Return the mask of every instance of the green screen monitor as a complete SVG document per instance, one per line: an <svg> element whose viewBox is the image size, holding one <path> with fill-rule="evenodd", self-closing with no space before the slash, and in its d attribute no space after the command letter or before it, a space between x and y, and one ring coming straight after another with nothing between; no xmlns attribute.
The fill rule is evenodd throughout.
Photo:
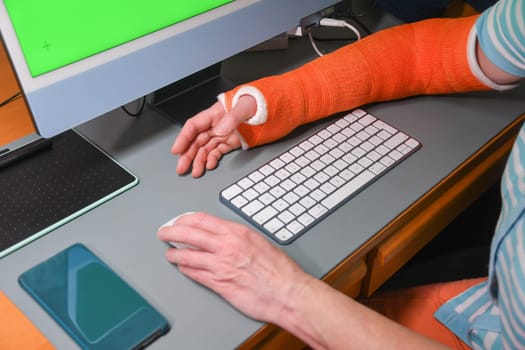
<svg viewBox="0 0 525 350"><path fill-rule="evenodd" d="M79 1L53 0L1 0L0 5L0 32L21 86L38 132L42 137L50 137L85 122L206 68L297 25L302 17L330 6L337 2L333 0L195 0L101 0Z"/></svg>

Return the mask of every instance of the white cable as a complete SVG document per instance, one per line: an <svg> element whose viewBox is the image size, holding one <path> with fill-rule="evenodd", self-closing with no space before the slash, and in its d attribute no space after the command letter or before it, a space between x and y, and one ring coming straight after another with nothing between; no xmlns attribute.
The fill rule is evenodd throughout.
<svg viewBox="0 0 525 350"><path fill-rule="evenodd" d="M312 36L311 32L308 32L308 37L312 46L314 50L317 54L319 57L323 56L323 54L318 48Z"/></svg>
<svg viewBox="0 0 525 350"><path fill-rule="evenodd" d="M320 26L335 27L345 27L349 29L355 33L358 41L361 39L361 35L357 28L347 22L343 20L339 20L331 18L322 18L320 21Z"/></svg>
<svg viewBox="0 0 525 350"><path fill-rule="evenodd" d="M356 34L357 41L361 39L361 34L358 29L354 26L346 22L345 23L345 27L349 28L352 31Z"/></svg>
<svg viewBox="0 0 525 350"><path fill-rule="evenodd" d="M347 22L343 20L339 20L331 18L322 18L319 23L320 26L333 27L344 27L349 29L355 34L357 39L355 40L360 40L361 38L361 34L357 28ZM311 44L313 48L318 55L319 56L323 56L323 55L316 45L313 39L311 32L309 32L308 35Z"/></svg>

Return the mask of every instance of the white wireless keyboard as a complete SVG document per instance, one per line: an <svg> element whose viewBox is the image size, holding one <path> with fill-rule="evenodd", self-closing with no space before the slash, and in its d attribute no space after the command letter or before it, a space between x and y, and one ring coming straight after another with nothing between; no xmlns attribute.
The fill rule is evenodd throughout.
<svg viewBox="0 0 525 350"><path fill-rule="evenodd" d="M357 109L325 127L312 136L300 142L254 171L235 182L220 193L220 201L232 209L279 243L287 244L296 239L333 211L421 147L420 142L361 109Z"/></svg>

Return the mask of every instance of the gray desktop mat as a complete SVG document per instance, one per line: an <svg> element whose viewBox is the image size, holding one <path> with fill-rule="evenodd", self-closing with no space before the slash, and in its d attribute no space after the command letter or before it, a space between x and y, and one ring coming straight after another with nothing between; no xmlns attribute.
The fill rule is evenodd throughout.
<svg viewBox="0 0 525 350"><path fill-rule="evenodd" d="M68 131L53 138L51 148L42 151L37 154L0 169L0 258L25 245L132 187L138 182L137 178L98 148L74 131Z"/></svg>

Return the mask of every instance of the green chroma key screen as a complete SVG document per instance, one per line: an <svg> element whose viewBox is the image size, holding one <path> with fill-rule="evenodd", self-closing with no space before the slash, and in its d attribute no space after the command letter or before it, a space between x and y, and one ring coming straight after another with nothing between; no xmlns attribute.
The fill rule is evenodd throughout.
<svg viewBox="0 0 525 350"><path fill-rule="evenodd" d="M30 71L33 77L40 75L130 41L214 8L233 1L233 0L44 0L3 0L8 12Z"/></svg>

